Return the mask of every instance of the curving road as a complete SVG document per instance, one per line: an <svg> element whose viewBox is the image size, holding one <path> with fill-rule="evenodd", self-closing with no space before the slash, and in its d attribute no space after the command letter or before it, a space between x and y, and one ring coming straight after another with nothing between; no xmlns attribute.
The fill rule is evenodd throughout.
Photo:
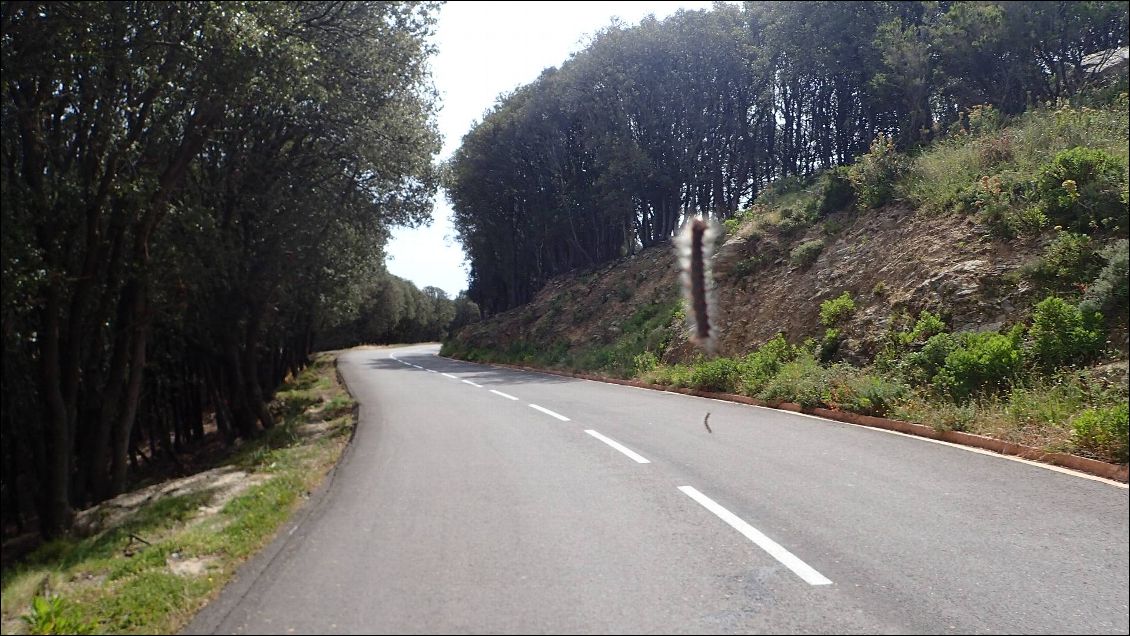
<svg viewBox="0 0 1130 636"><path fill-rule="evenodd" d="M186 633L922 633L1129 633L1130 510L1126 485L939 443L793 413L443 359L433 346L347 352L339 367L361 407L359 431L330 483L268 549L246 565L218 599L198 615Z"/></svg>

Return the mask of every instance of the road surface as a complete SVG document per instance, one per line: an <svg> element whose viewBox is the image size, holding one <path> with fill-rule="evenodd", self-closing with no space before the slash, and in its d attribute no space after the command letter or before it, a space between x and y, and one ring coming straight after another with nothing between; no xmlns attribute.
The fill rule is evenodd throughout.
<svg viewBox="0 0 1130 636"><path fill-rule="evenodd" d="M1128 633L1130 513L1125 485L917 438L782 411L449 360L434 346L349 351L340 358L340 370L362 407L356 436L329 484L190 626L187 633L922 633Z"/></svg>

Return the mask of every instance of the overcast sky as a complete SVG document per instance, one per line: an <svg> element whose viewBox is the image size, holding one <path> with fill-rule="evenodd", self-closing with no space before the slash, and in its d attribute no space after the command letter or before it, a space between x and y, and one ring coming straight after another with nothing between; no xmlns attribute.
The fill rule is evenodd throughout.
<svg viewBox="0 0 1130 636"><path fill-rule="evenodd" d="M662 19L681 8L694 9L710 8L712 2L643 1L637 2L478 2L460 1L446 3L440 10L435 41L439 51L432 61L433 77L442 105L438 120L444 143L440 160L446 160L458 146L462 137L493 103L499 94L534 80L545 67L561 65L571 54L583 48L588 36L610 23L614 16L632 25L651 13ZM467 286L467 265L450 220L450 208L441 191L437 199L431 227L395 230L387 247L389 272L413 281L418 287L437 286L453 297Z"/></svg>

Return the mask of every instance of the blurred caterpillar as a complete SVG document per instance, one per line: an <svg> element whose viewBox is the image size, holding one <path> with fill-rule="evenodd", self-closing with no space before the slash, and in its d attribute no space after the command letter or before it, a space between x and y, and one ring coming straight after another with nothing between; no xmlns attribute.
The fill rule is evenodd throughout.
<svg viewBox="0 0 1130 636"><path fill-rule="evenodd" d="M714 353L718 328L714 321L716 307L714 286L710 266L713 244L718 232L714 224L701 218L696 217L688 221L676 239L676 246L681 268L681 278L684 295L689 309L687 313L692 333L692 340L704 349L708 355Z"/></svg>

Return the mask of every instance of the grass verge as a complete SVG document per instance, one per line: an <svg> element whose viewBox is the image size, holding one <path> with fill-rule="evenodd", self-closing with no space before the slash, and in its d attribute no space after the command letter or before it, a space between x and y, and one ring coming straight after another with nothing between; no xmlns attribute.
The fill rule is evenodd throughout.
<svg viewBox="0 0 1130 636"><path fill-rule="evenodd" d="M0 611L4 633L110 633L137 634L176 633L227 583L241 563L270 541L278 529L338 461L354 425L353 402L337 378L333 354L321 354L299 376L282 387L272 405L281 423L258 439L241 445L217 467L205 473L129 493L88 512L94 530L87 537L59 539L43 546L2 573Z"/></svg>

